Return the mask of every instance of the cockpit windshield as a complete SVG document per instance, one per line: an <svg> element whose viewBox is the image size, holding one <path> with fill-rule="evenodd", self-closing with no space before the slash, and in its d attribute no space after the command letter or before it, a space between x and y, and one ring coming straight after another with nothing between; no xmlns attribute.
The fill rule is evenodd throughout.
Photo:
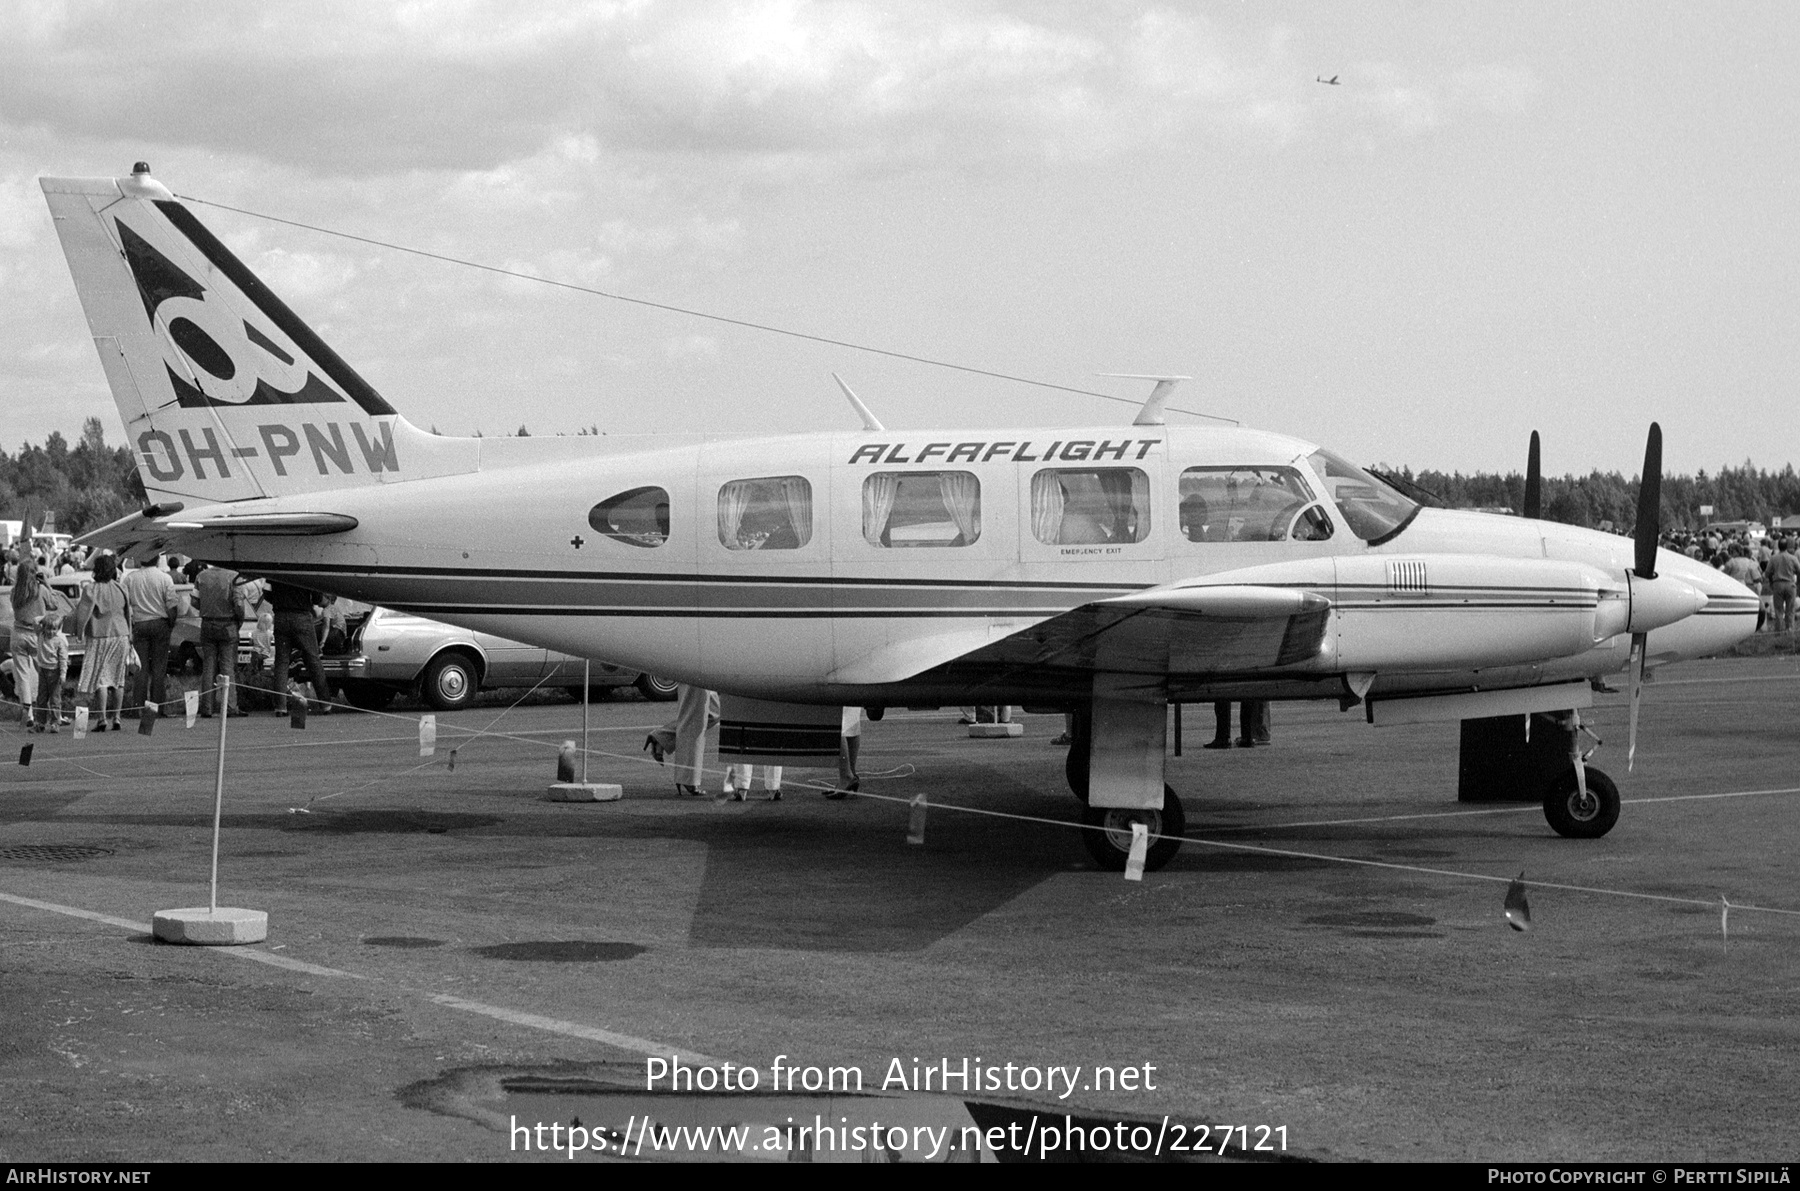
<svg viewBox="0 0 1800 1191"><path fill-rule="evenodd" d="M1309 463L1324 484L1350 530L1359 538L1377 544L1395 535L1409 523L1421 506L1361 468L1326 450L1318 450L1309 457Z"/></svg>

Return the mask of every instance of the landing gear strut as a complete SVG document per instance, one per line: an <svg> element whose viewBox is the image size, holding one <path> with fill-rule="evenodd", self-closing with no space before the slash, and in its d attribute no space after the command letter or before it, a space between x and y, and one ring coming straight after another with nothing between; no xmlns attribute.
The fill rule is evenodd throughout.
<svg viewBox="0 0 1800 1191"><path fill-rule="evenodd" d="M1065 777L1074 796L1085 806L1088 802L1088 782L1092 735L1092 714L1086 707L1076 709L1071 715L1071 741L1065 762Z"/></svg>
<svg viewBox="0 0 1800 1191"><path fill-rule="evenodd" d="M1549 825L1562 837L1590 839L1603 837L1618 821L1620 802L1618 787L1607 774L1586 762L1594 749L1581 748L1579 738L1585 732L1576 713L1537 713L1526 716L1509 716L1462 721L1458 799L1467 802L1541 802ZM1573 766L1583 764L1584 793Z"/></svg>
<svg viewBox="0 0 1800 1191"><path fill-rule="evenodd" d="M1185 815L1179 798L1165 782L1161 809L1089 806L1090 768L1093 756L1095 716L1090 705L1074 710L1070 731L1071 741L1065 764L1065 776L1072 792L1083 805L1083 841L1091 856L1102 869L1118 872L1125 868L1133 840L1132 824L1142 823L1152 838L1146 854L1145 871L1156 871L1168 863L1179 851L1185 831Z"/></svg>

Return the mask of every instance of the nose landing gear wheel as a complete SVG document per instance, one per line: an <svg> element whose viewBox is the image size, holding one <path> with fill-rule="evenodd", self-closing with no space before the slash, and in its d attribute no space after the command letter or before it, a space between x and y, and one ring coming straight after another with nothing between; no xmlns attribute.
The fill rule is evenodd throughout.
<svg viewBox="0 0 1800 1191"><path fill-rule="evenodd" d="M1084 843L1095 862L1104 870L1124 871L1133 839L1132 823L1142 822L1152 837L1146 853L1145 871L1156 871L1168 863L1180 849L1185 829L1185 816L1179 799L1171 788L1165 785L1163 807L1159 810L1086 807L1083 813L1083 824L1090 829L1082 833Z"/></svg>
<svg viewBox="0 0 1800 1191"><path fill-rule="evenodd" d="M1584 800L1578 787L1573 769L1566 770L1554 780L1544 802L1544 813L1551 827L1563 837L1589 839L1603 837L1616 824L1620 811L1621 800L1616 784L1603 772L1588 765L1585 769L1587 795Z"/></svg>

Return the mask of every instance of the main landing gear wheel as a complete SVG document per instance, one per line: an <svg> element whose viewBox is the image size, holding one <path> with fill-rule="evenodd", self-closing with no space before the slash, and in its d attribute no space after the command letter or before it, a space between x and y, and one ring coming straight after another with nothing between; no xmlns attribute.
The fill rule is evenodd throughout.
<svg viewBox="0 0 1800 1191"><path fill-rule="evenodd" d="M1083 824L1091 830L1082 831L1083 840L1091 856L1102 869L1118 872L1125 869L1133 839L1132 823L1142 822L1152 837L1161 835L1165 838L1151 840L1146 853L1145 871L1156 871L1168 863L1180 849L1185 829L1185 817L1180 800L1172 789L1165 784L1163 806L1160 810L1088 807L1083 813Z"/></svg>
<svg viewBox="0 0 1800 1191"><path fill-rule="evenodd" d="M1581 795L1573 768L1566 770L1554 780L1544 802L1544 813L1551 827L1563 837L1591 839L1603 837L1615 825L1620 813L1621 800L1617 786L1609 776L1596 768L1585 766L1586 798Z"/></svg>

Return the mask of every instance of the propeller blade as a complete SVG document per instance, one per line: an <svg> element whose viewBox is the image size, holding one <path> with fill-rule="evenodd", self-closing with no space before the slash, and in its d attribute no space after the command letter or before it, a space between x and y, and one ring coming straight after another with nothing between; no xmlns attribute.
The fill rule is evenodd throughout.
<svg viewBox="0 0 1800 1191"><path fill-rule="evenodd" d="M1632 635L1629 675L1629 697L1628 773L1632 771L1634 766L1638 718L1645 660L1647 649L1647 633L1636 633Z"/></svg>
<svg viewBox="0 0 1800 1191"><path fill-rule="evenodd" d="M1635 575L1646 580L1656 578L1655 560L1660 530L1660 495L1662 436L1659 424L1653 422L1649 432L1642 475L1635 533Z"/></svg>
<svg viewBox="0 0 1800 1191"><path fill-rule="evenodd" d="M1530 436L1523 502L1522 514L1525 518L1536 519L1541 518L1541 490L1542 486L1539 433L1534 429Z"/></svg>

